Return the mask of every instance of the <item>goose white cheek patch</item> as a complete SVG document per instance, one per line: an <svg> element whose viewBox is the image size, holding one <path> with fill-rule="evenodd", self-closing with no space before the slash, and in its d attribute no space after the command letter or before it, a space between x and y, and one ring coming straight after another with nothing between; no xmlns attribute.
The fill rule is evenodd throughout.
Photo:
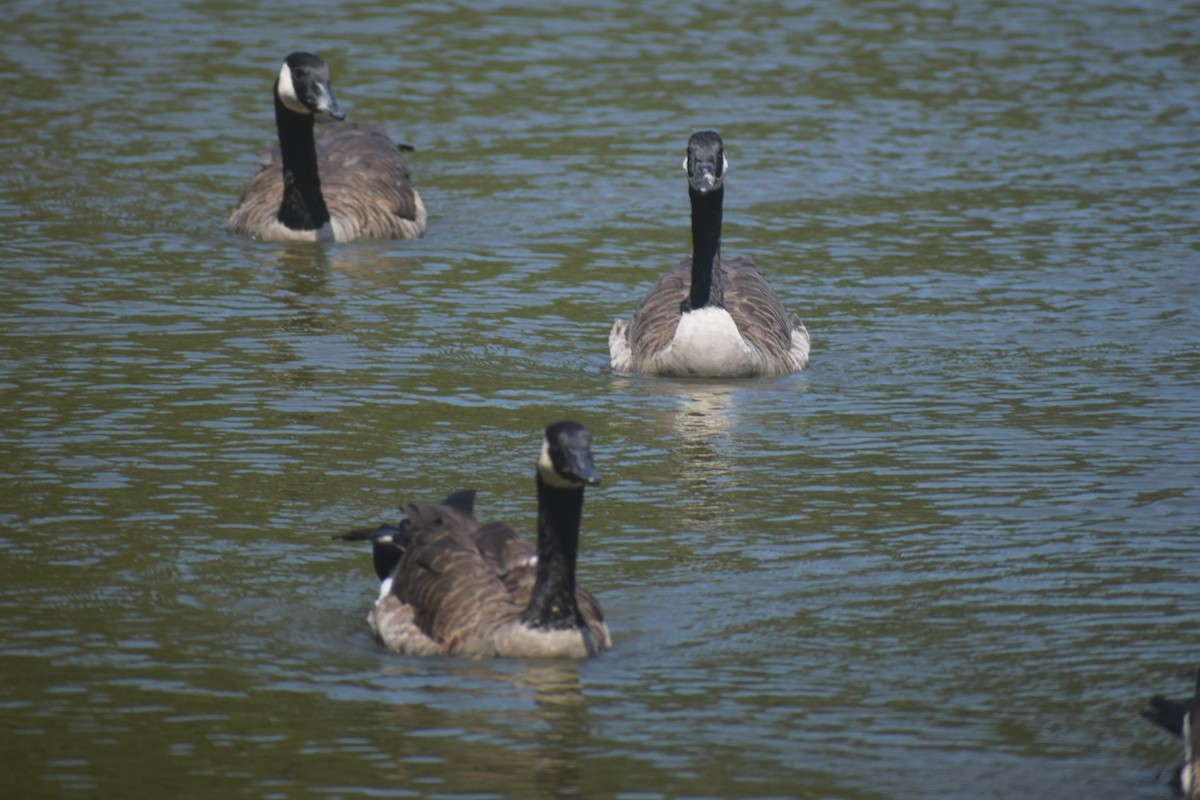
<svg viewBox="0 0 1200 800"><path fill-rule="evenodd" d="M285 107L297 113L310 114L311 112L298 98L294 86L290 67L286 61L282 65L278 76L277 89L278 94Z"/></svg>

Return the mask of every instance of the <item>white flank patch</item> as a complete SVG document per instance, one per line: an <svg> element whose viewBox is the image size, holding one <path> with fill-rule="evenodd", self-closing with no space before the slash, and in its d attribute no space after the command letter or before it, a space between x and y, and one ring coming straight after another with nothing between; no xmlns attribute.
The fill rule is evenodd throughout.
<svg viewBox="0 0 1200 800"><path fill-rule="evenodd" d="M297 113L308 114L313 113L298 98L293 84L291 70L288 64L284 61L279 73L277 85L277 91L282 102L288 109Z"/></svg>
<svg viewBox="0 0 1200 800"><path fill-rule="evenodd" d="M377 604L383 601L391 592L393 584L393 579L390 576L381 582L380 592L376 602Z"/></svg>
<svg viewBox="0 0 1200 800"><path fill-rule="evenodd" d="M610 331L609 339L610 357L611 368L620 372L630 373L635 371L633 360L633 354L628 339L628 322L617 320Z"/></svg>
<svg viewBox="0 0 1200 800"><path fill-rule="evenodd" d="M1189 711L1184 717L1183 726L1184 750L1185 750L1184 763L1180 775L1181 787L1185 796L1191 797L1198 777L1194 771L1195 765L1193 761L1194 751L1194 743L1192 739L1192 712Z"/></svg>
<svg viewBox="0 0 1200 800"><path fill-rule="evenodd" d="M748 345L739 332L731 316L726 310L716 307L705 307L682 315L671 343L651 359L654 372L660 375L722 377L743 377L762 374L765 368L763 356Z"/></svg>

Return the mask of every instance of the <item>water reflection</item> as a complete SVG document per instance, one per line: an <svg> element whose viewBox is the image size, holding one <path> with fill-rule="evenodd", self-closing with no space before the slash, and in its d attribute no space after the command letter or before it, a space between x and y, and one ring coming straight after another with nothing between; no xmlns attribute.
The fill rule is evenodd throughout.
<svg viewBox="0 0 1200 800"><path fill-rule="evenodd" d="M513 678L514 687L534 692L537 750L533 761L536 774L535 782L541 796L559 796L583 791L580 756L588 740L588 707L583 693L578 664L571 662L543 662L525 661Z"/></svg>
<svg viewBox="0 0 1200 800"><path fill-rule="evenodd" d="M328 286L337 251L327 247L314 246L310 247L290 246L292 247L274 247L259 255L259 264L264 268L274 267L283 279L283 290L280 294L285 303L295 302L299 298L304 298L324 292Z"/></svg>
<svg viewBox="0 0 1200 800"><path fill-rule="evenodd" d="M401 787L438 781L430 775L446 772L442 764L451 764L456 777L478 792L499 792L507 796L558 796L583 792L581 756L589 742L588 706L576 662L521 660L466 662L452 658L415 661L392 656L382 671L380 684L394 698L377 709L377 725L405 735L395 737L397 750L391 754L391 778ZM502 788L495 783L499 774L505 775Z"/></svg>
<svg viewBox="0 0 1200 800"><path fill-rule="evenodd" d="M684 522L689 528L713 526L728 509L730 498L729 490L738 486L740 479L734 467L733 441L729 437L736 424L736 384L688 383L672 385L677 401L669 416L671 434L677 445L677 454L673 459L680 491L688 499L684 506Z"/></svg>
<svg viewBox="0 0 1200 800"><path fill-rule="evenodd" d="M352 277L357 287L383 288L401 285L420 269L419 261L409 253L398 252L392 242L366 242L353 246L326 246L303 244L276 245L255 243L248 245L248 251L253 262L263 269L276 269L286 280L285 288L299 295L310 295L323 291L336 276Z"/></svg>

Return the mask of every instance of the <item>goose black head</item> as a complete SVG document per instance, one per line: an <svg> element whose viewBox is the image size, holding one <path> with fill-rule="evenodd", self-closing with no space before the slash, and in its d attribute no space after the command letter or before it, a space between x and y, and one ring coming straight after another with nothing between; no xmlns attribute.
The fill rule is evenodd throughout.
<svg viewBox="0 0 1200 800"><path fill-rule="evenodd" d="M332 92L328 65L321 57L310 53L298 51L287 56L281 67L275 87L276 94L285 107L296 113L311 115L326 115L336 120L344 119L345 115Z"/></svg>
<svg viewBox="0 0 1200 800"><path fill-rule="evenodd" d="M715 131L702 131L694 134L689 139L686 158L683 163L683 167L688 176L689 186L700 195L707 194L721 187L728 164L724 154L722 138Z"/></svg>
<svg viewBox="0 0 1200 800"><path fill-rule="evenodd" d="M578 422L560 421L547 426L538 465L538 472L544 482L556 488L565 489L579 489L585 486L597 486L602 481L595 469L590 448L591 435L587 428Z"/></svg>

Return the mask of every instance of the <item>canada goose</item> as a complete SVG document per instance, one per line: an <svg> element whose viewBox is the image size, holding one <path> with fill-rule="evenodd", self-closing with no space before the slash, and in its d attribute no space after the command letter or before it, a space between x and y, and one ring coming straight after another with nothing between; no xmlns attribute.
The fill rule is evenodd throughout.
<svg viewBox="0 0 1200 800"><path fill-rule="evenodd" d="M413 186L407 165L397 146L378 123L345 123L324 125L314 141L314 117L319 114L341 121L345 116L331 90L328 67L322 58L307 52L293 52L284 60L273 88L279 147L264 155L262 168L249 182L227 224L230 233L271 241L350 241L361 238L414 239L424 234L427 213L419 194Z"/></svg>
<svg viewBox="0 0 1200 800"><path fill-rule="evenodd" d="M588 430L578 422L562 421L547 426L536 471L538 514L536 548L504 523L479 524L474 515L474 490L459 491L438 504L411 504L404 507L405 520L398 525L349 532L339 538L372 541L376 573L382 581L378 599L368 617L372 631L390 650L409 655L457 654L475 657L585 657L609 650L612 640L594 596L574 581L584 488L601 483L593 464Z"/></svg>
<svg viewBox="0 0 1200 800"><path fill-rule="evenodd" d="M639 305L631 321L616 321L609 335L611 365L618 372L680 377L746 377L787 374L804 368L809 356L809 333L797 316L789 316L765 277L747 257L721 258L720 251L724 175L728 166L720 136L711 130L692 134L683 166L688 175L693 247L691 258L685 256L674 268L663 274Z"/></svg>
<svg viewBox="0 0 1200 800"><path fill-rule="evenodd" d="M1180 700L1171 700L1159 694L1150 698L1147 708L1141 711L1141 715L1184 741L1184 761L1174 772L1171 783L1175 790L1185 795L1188 800L1200 800L1200 673L1198 673L1195 693L1192 697Z"/></svg>

